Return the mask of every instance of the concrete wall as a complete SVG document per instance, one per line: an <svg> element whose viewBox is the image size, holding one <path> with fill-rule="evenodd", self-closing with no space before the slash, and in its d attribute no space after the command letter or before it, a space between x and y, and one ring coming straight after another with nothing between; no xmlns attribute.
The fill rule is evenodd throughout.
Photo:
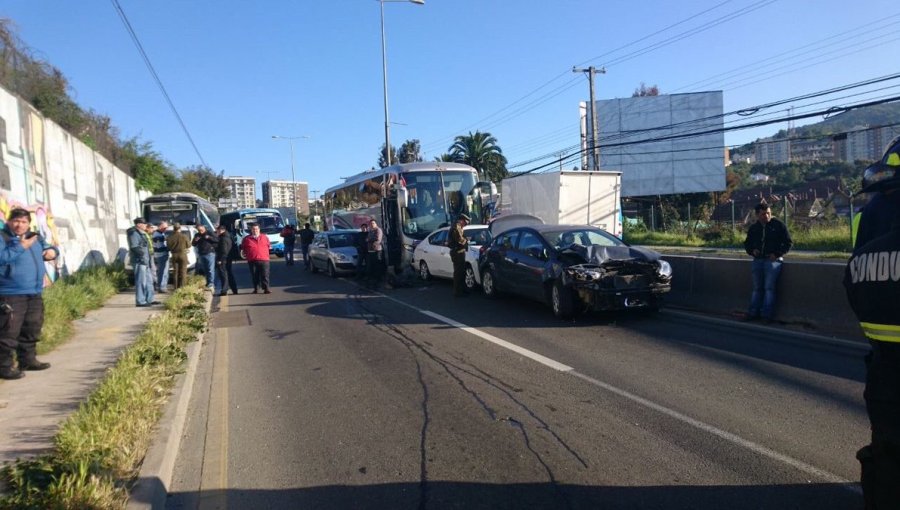
<svg viewBox="0 0 900 510"><path fill-rule="evenodd" d="M808 332L854 339L862 339L857 320L849 306L843 284L845 263L807 262L793 260L788 257L784 263L778 285L776 319L802 328ZM732 316L746 312L752 290L751 275L751 259L719 258L673 255L664 255L664 259L670 262L673 268L672 290L666 297L666 302L683 308Z"/></svg>
<svg viewBox="0 0 900 510"><path fill-rule="evenodd" d="M42 235L60 248L61 256L57 263L48 263L51 281L59 275L73 272L85 265L115 260L123 254L126 246L125 231L139 213L141 196L136 192L133 178L41 114L22 99L0 87L0 228L8 212L14 207L25 207L33 212L32 223Z"/></svg>

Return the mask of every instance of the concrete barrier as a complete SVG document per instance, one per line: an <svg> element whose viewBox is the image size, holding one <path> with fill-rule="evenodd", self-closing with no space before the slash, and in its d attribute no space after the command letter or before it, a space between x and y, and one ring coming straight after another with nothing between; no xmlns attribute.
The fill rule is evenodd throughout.
<svg viewBox="0 0 900 510"><path fill-rule="evenodd" d="M849 306L843 284L845 263L809 262L794 260L787 257L783 266L777 289L776 320L798 326L815 333L864 341L855 316ZM716 258L685 255L663 255L673 268L672 291L666 296L666 302L681 308L724 315L736 315L746 313L752 289L750 258Z"/></svg>

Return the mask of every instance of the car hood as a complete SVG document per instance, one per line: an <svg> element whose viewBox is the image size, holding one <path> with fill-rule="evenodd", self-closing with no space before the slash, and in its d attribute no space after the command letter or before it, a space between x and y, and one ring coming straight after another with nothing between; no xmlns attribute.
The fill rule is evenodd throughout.
<svg viewBox="0 0 900 510"><path fill-rule="evenodd" d="M660 254L652 250L646 248L634 246L596 246L594 245L586 247L579 245L573 245L562 250L562 253L569 253L576 254L583 259L585 263L600 264L612 260L632 260L646 262L655 262L660 258Z"/></svg>

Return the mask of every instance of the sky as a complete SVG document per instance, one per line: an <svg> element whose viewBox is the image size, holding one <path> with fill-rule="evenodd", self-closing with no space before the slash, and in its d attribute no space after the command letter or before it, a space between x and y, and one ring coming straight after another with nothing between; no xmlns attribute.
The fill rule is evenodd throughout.
<svg viewBox="0 0 900 510"><path fill-rule="evenodd" d="M554 161L558 153L579 143L579 102L589 99L587 76L572 67L606 67L595 82L597 100L628 97L642 83L658 86L662 94L723 90L725 113L900 72L900 5L894 0L812 0L425 0L424 6L404 1L352 0L0 0L0 18L10 18L18 36L37 56L58 68L69 81L71 95L81 106L109 116L124 140L133 136L147 142L177 169L204 163L227 176L292 180L291 144L295 178L320 193L346 177L376 167L385 127L380 12L384 10L390 138L396 148L409 139L420 139L425 161L447 152L455 137L480 130L494 136L513 170L525 170ZM770 108L742 120L764 120L786 115L791 105L795 114L900 94L900 81L894 80L852 91ZM191 137L185 133L119 17L118 2ZM772 134L788 124L725 133L726 144L735 145ZM290 141L271 137L306 137Z"/></svg>

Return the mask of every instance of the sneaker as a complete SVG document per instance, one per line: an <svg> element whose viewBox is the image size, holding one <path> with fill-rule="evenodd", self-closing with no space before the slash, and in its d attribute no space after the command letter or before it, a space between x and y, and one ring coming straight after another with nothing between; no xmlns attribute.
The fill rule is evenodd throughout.
<svg viewBox="0 0 900 510"><path fill-rule="evenodd" d="M255 289L251 292L254 294L258 294L258 289Z"/></svg>
<svg viewBox="0 0 900 510"><path fill-rule="evenodd" d="M271 294L271 291L269 289L265 289L267 290L264 290L264 294Z"/></svg>
<svg viewBox="0 0 900 510"><path fill-rule="evenodd" d="M223 291L219 293L219 296L227 296L227 291Z"/></svg>
<svg viewBox="0 0 900 510"><path fill-rule="evenodd" d="M237 295L238 294L238 290L233 290L233 292L232 290L233 294Z"/></svg>
<svg viewBox="0 0 900 510"><path fill-rule="evenodd" d="M0 369L0 379L12 380L19 379L25 376L24 372L15 368L9 367L11 368L4 368Z"/></svg>

